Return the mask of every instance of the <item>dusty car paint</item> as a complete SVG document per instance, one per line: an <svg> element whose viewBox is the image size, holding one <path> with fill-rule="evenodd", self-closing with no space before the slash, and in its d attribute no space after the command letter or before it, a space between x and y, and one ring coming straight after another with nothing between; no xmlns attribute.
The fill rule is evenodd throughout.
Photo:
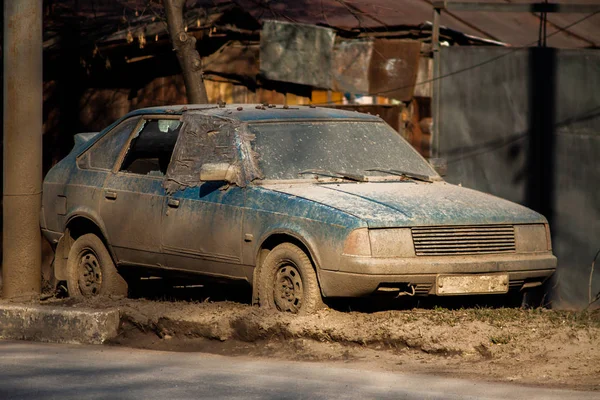
<svg viewBox="0 0 600 400"><path fill-rule="evenodd" d="M270 189L322 203L366 220L370 228L438 225L493 224L546 223L545 218L529 209L511 202L477 191L452 185L445 182L425 183L410 181L378 183L334 183L288 187L277 185L266 186Z"/></svg>
<svg viewBox="0 0 600 400"><path fill-rule="evenodd" d="M245 124L258 121L382 121L376 116L322 108L259 109L246 105L241 106L215 107L190 105L186 107L154 108L134 111L96 135L79 135L71 153L47 173L44 184L42 230L53 243L60 242L55 270L58 279L64 279L64 259L68 253L69 230L85 218L105 240L119 268L144 267L149 274L184 272L229 279L243 280L252 284L261 260L261 251L273 240L295 241L303 246L315 266L323 296L365 296L382 287L412 288L412 294L436 294L435 279L439 274L468 273L509 273L511 289L519 289L528 281L542 282L553 273L556 263L548 241L548 247L531 252L516 250L507 254L476 254L449 256L374 257L343 254L345 242L354 230L454 226L548 226L544 217L526 208L492 196L443 182L424 183L397 178L383 182L347 182L337 179L321 180L301 179L292 182L262 181L256 167L256 155L251 148L252 135L248 135ZM177 174L170 165L165 177L137 175L118 170L119 163L111 170L85 169L78 165L78 159L105 135L127 118L134 116L179 119L184 119L171 163L194 161L196 166L186 175ZM213 118L217 126L231 124L232 162L238 162L244 172L239 185L200 181L193 153L181 148L182 136L202 134L188 127L199 125L184 122L195 115L199 118ZM141 121L128 140L129 144L144 125ZM528 231L522 231L519 241L528 241ZM119 160L123 160L126 149L119 149Z"/></svg>

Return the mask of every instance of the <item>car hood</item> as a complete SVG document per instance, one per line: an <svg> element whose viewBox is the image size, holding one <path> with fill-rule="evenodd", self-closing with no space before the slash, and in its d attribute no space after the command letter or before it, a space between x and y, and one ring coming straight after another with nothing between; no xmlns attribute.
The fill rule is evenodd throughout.
<svg viewBox="0 0 600 400"><path fill-rule="evenodd" d="M447 225L513 224L526 223L542 223L547 221L542 215L515 203L480 192L444 182L428 183L417 183L410 181L395 182L295 184L289 185L266 185L264 188L303 198L329 206L362 219L372 228Z"/></svg>

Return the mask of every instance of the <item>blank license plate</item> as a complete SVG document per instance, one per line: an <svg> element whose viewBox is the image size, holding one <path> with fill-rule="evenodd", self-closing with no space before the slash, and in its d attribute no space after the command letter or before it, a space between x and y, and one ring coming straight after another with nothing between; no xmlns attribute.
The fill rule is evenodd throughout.
<svg viewBox="0 0 600 400"><path fill-rule="evenodd" d="M436 286L438 296L439 295L481 294L498 293L507 293L509 280L508 274L479 274L475 275L437 275Z"/></svg>

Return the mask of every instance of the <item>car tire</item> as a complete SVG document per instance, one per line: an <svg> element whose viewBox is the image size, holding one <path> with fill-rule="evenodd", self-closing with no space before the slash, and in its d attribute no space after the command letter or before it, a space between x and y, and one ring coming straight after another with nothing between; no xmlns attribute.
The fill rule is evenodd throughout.
<svg viewBox="0 0 600 400"><path fill-rule="evenodd" d="M81 298L88 298L98 296L127 296L128 286L125 280L119 275L111 256L106 247L100 238L93 234L85 234L76 239L70 249L67 261L67 286L70 297Z"/></svg>
<svg viewBox="0 0 600 400"><path fill-rule="evenodd" d="M295 245L290 243L284 243L275 247L267 256L259 271L258 288L258 302L261 307L296 314L310 314L323 307L321 294L315 271L309 258L305 252Z"/></svg>

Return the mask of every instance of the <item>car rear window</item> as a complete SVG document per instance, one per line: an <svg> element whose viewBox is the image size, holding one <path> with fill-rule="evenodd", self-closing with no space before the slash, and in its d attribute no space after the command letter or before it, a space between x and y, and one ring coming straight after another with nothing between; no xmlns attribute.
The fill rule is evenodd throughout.
<svg viewBox="0 0 600 400"><path fill-rule="evenodd" d="M179 133L181 122L177 119L156 119L154 120L147 120L144 126L141 130L132 140L120 170L126 172L144 175L161 176L165 176Z"/></svg>
<svg viewBox="0 0 600 400"><path fill-rule="evenodd" d="M85 162L79 163L81 167L85 168L86 166L91 168L108 170L112 169L119 155L121 150L126 143L132 131L138 123L140 118L136 117L124 121L102 137L82 156L89 159Z"/></svg>

